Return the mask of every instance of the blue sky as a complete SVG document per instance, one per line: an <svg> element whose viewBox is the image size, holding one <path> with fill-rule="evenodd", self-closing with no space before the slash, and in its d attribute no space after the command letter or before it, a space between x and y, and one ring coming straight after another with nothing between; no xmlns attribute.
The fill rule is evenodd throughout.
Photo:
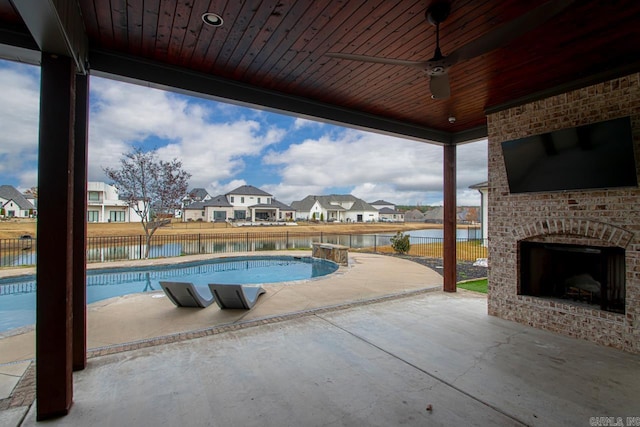
<svg viewBox="0 0 640 427"><path fill-rule="evenodd" d="M162 159L179 158L191 176L190 187L204 187L213 195L223 194L243 184L253 185L270 193L287 204L310 195L351 194L370 202L381 199L397 204L442 205L442 148L438 146L342 127L230 104L202 99L91 76L89 132L89 181L105 181L103 167L117 167L122 154L137 146L156 150ZM38 110L39 106L39 68L0 60L0 184L8 184L22 190L37 185ZM479 193L467 187L487 179L487 142L480 141L458 147L458 205L480 205Z"/></svg>

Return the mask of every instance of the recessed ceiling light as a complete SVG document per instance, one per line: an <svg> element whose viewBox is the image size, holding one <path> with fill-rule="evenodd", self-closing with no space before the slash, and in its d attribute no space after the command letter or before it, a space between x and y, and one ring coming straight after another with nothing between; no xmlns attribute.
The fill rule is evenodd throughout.
<svg viewBox="0 0 640 427"><path fill-rule="evenodd" d="M202 20L207 24L215 27L219 27L223 25L223 18L218 15L214 13L204 13L202 16Z"/></svg>

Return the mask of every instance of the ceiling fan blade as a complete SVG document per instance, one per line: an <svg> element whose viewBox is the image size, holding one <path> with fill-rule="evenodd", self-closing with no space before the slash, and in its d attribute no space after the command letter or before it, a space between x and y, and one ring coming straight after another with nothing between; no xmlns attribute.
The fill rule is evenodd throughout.
<svg viewBox="0 0 640 427"><path fill-rule="evenodd" d="M357 61L376 63L395 65L416 67L420 68L424 68L428 63L428 61L413 61L387 58L368 56L365 55L349 54L333 52L330 52L325 55L327 56L342 59Z"/></svg>
<svg viewBox="0 0 640 427"><path fill-rule="evenodd" d="M447 99L450 95L450 89L449 78L447 72L442 74L432 75L430 79L430 88L433 99Z"/></svg>
<svg viewBox="0 0 640 427"><path fill-rule="evenodd" d="M532 30L547 21L573 3L576 0L551 0L532 10L512 20L492 31L474 40L451 53L447 58L456 62L473 58L484 54L500 47L508 43L514 39Z"/></svg>

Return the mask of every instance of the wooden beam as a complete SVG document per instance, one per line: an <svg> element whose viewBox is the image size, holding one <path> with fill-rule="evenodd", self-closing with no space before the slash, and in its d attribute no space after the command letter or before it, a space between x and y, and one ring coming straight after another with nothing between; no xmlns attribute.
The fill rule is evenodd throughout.
<svg viewBox="0 0 640 427"><path fill-rule="evenodd" d="M76 91L74 141L73 205L73 370L83 370L86 366L86 336L87 326L86 321L87 317L86 306L86 246L87 224L87 177L89 93L89 75L76 75Z"/></svg>
<svg viewBox="0 0 640 427"><path fill-rule="evenodd" d="M39 65L41 61L41 54L38 46L33 39L28 33L5 28L0 28L0 58L29 64L34 65Z"/></svg>
<svg viewBox="0 0 640 427"><path fill-rule="evenodd" d="M38 257L36 271L37 288L36 299L36 381L37 419L42 420L67 414L72 404L72 330L73 320L72 303L73 219L71 214L73 207L73 159L74 143L73 130L75 103L75 65L71 58L48 54L42 54L38 181L39 197L38 201L37 244Z"/></svg>
<svg viewBox="0 0 640 427"><path fill-rule="evenodd" d="M443 243L443 251L444 283L443 290L446 292L456 292L457 273L456 252L456 228L457 224L456 217L456 145L452 144L443 147L444 153L443 178L444 176L444 209L443 232L444 236Z"/></svg>
<svg viewBox="0 0 640 427"><path fill-rule="evenodd" d="M85 32L83 19L78 1L74 0L12 0L13 5L23 20L34 40L42 52L60 55L72 58L78 71L85 74L88 54L88 39Z"/></svg>
<svg viewBox="0 0 640 427"><path fill-rule="evenodd" d="M258 107L283 114L291 114L298 116L363 130L440 145L451 143L451 133L414 124L391 119L353 109L339 107L311 99L284 93L213 75L189 71L143 58L92 49L90 53L91 74L150 87L223 102L230 102L253 108Z"/></svg>
<svg viewBox="0 0 640 427"><path fill-rule="evenodd" d="M488 129L486 125L477 127L462 131L457 132L452 134L451 141L452 144L460 144L477 141L481 139L487 138L488 134Z"/></svg>
<svg viewBox="0 0 640 427"><path fill-rule="evenodd" d="M571 91L579 89L636 73L640 70L640 59L634 58L621 65L613 67L607 67L605 70L582 77L577 76L569 81L513 99L497 104L485 107L485 115L494 114L505 110L535 102L540 100L567 93Z"/></svg>

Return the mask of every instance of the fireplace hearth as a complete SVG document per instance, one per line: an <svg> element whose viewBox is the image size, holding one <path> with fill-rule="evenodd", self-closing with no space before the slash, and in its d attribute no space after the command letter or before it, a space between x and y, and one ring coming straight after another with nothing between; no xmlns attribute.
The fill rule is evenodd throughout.
<svg viewBox="0 0 640 427"><path fill-rule="evenodd" d="M594 306L606 311L624 313L625 309L625 249L617 247L601 247L521 241L520 246L520 294L524 295L556 299L569 302Z"/></svg>

